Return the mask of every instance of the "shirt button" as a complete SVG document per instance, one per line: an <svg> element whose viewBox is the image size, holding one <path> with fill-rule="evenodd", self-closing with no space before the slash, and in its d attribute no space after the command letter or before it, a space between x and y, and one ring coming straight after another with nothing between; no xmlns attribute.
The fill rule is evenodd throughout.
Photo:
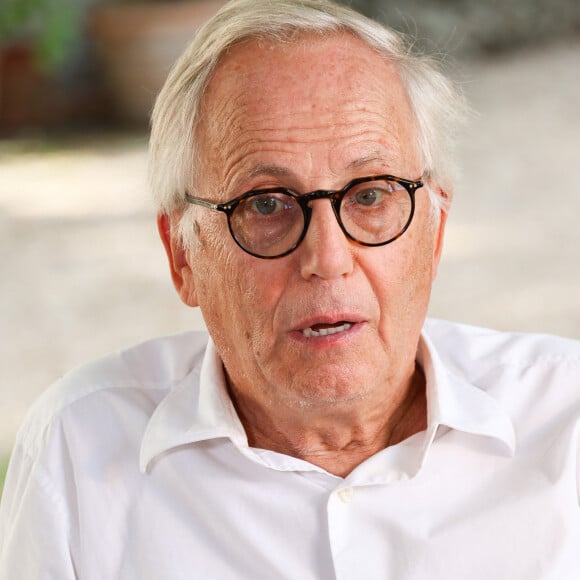
<svg viewBox="0 0 580 580"><path fill-rule="evenodd" d="M349 503L353 499L354 491L352 487L346 487L339 490L338 490L337 494L340 500L344 503Z"/></svg>

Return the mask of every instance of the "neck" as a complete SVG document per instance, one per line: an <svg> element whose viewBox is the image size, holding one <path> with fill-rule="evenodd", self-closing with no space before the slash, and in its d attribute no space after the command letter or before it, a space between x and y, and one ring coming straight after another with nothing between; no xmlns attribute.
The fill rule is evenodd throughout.
<svg viewBox="0 0 580 580"><path fill-rule="evenodd" d="M395 444L426 428L427 420L425 378L420 368L416 367L412 377L391 397L385 396L369 399L324 405L319 408L297 408L276 404L264 408L257 401L247 399L230 384L230 393L252 447L272 450L305 460L343 478L365 460L388 446Z"/></svg>

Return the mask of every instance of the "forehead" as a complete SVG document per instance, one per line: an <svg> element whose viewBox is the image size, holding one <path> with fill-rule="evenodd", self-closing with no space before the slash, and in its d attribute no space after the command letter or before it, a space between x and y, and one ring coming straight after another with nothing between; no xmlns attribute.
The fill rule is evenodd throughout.
<svg viewBox="0 0 580 580"><path fill-rule="evenodd" d="M348 155L372 156L375 149L378 155L409 157L414 134L415 121L397 66L357 38L347 33L338 33L325 37L313 35L302 36L285 43L250 39L233 47L220 61L204 95L199 133L203 147L230 158L239 154L256 152L264 145L266 157L268 148L283 154L288 147L304 145L313 155L324 147L327 154L346 164ZM346 150L355 145L362 151L350 154Z"/></svg>

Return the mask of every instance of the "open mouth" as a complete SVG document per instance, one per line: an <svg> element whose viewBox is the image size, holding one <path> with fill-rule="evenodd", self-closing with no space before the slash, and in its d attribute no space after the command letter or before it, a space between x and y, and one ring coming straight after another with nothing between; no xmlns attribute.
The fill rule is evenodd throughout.
<svg viewBox="0 0 580 580"><path fill-rule="evenodd" d="M302 329L302 335L308 338L332 335L347 331L352 327L352 323L341 321L334 324L317 324L311 327Z"/></svg>

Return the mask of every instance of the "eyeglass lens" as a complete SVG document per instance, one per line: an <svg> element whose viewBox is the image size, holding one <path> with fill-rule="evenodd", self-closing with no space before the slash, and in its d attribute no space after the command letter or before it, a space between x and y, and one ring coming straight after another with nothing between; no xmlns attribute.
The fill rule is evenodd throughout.
<svg viewBox="0 0 580 580"><path fill-rule="evenodd" d="M286 253L298 243L303 233L306 217L296 197L282 192L267 192L254 195L241 200L230 217L230 226L232 233L240 245L249 252L264 257L275 257ZM383 244L397 237L407 225L412 211L412 198L408 191L396 181L378 180L355 184L345 192L340 205L339 214L343 229L354 239L362 244L373 245Z"/></svg>

